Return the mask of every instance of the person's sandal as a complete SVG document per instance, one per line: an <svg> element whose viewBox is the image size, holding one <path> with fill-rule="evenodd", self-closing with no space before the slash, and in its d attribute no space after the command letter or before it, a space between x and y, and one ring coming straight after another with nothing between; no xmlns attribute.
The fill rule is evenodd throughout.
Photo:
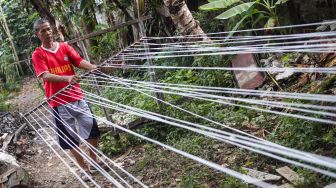
<svg viewBox="0 0 336 188"><path fill-rule="evenodd" d="M99 162L97 163L102 169L106 170L110 169L109 168L106 164L102 162ZM97 172L97 170L95 166L89 165L89 171L92 173Z"/></svg>

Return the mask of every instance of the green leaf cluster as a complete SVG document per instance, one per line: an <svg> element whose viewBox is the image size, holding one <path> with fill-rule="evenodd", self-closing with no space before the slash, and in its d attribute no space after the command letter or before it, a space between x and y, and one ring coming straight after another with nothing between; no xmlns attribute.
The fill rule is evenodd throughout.
<svg viewBox="0 0 336 188"><path fill-rule="evenodd" d="M240 0L208 0L210 3L200 6L201 11L202 10L212 11L217 10L224 9L226 10L215 18L218 19L222 19L226 20L240 15L240 20L236 21L236 24L232 27L231 31L235 31L240 28L245 21L246 23L250 22L250 26L254 26L259 22L264 20L264 27L269 28L278 25L279 21L279 16L277 13L277 6L284 4L289 0L276 0L278 1L270 0L251 0L247 2Z"/></svg>
<svg viewBox="0 0 336 188"><path fill-rule="evenodd" d="M6 19L7 24L14 43L15 48L18 54L19 58L26 59L30 57L32 52L37 45L38 41L34 34L33 28L33 24L38 15L37 13L29 9L25 10L24 9L18 0L13 0L11 1L4 1L0 4L3 9L3 15ZM11 48L7 34L6 34L3 29L0 25L0 40L1 38L0 47L0 82L6 83L9 82L16 82L19 76L17 74L16 67L13 63L15 62L13 52ZM26 68L24 74L31 74L30 69ZM23 63L20 65L24 67L30 66Z"/></svg>

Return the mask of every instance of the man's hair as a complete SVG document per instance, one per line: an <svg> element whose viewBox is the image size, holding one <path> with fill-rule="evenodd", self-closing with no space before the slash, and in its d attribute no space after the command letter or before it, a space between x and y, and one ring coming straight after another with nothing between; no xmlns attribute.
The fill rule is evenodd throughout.
<svg viewBox="0 0 336 188"><path fill-rule="evenodd" d="M41 19L36 20L34 23L33 27L35 32L38 32L40 28L41 25L45 23L49 23L50 25L50 23L47 19L43 18L39 18Z"/></svg>

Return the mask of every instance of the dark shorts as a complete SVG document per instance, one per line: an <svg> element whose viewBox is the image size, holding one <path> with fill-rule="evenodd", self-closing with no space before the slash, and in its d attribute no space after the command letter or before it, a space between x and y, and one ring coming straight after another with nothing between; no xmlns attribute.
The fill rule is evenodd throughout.
<svg viewBox="0 0 336 188"><path fill-rule="evenodd" d="M64 149L72 149L75 145L79 146L80 140L78 136L73 132L75 132L82 138L86 140L89 139L97 138L101 135L98 128L96 119L92 116L92 112L85 100L78 100L78 101L70 103L55 107L53 107L54 123L56 130L59 135L56 135L60 146ZM65 141L67 139L68 143Z"/></svg>

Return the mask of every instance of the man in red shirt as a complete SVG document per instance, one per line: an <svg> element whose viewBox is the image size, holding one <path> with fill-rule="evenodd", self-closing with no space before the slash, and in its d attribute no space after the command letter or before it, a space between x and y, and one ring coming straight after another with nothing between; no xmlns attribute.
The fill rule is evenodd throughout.
<svg viewBox="0 0 336 188"><path fill-rule="evenodd" d="M89 169L85 163L82 156L74 148L75 145L79 146L79 140L78 135L89 142L92 146L97 147L98 143L98 139L100 135L96 120L92 116L91 111L84 99L82 92L78 84L79 78L75 73L73 66L89 71L97 69L97 66L90 63L90 62L83 60L75 50L66 43L54 42L52 29L49 22L45 19L39 19L34 23L35 35L41 40L42 45L35 50L32 56L33 63L36 74L38 78L42 78L44 82L44 87L49 104L52 109L54 116L54 122L57 129L59 145L64 149L69 149L76 159L78 163L87 173ZM61 93L50 99L50 97L69 84L74 84L71 89ZM94 161L98 162L95 153L90 149L90 156ZM79 132L75 135L76 129L76 121L77 119ZM82 178L87 180L89 179L84 177ZM78 111L80 108L83 112Z"/></svg>

